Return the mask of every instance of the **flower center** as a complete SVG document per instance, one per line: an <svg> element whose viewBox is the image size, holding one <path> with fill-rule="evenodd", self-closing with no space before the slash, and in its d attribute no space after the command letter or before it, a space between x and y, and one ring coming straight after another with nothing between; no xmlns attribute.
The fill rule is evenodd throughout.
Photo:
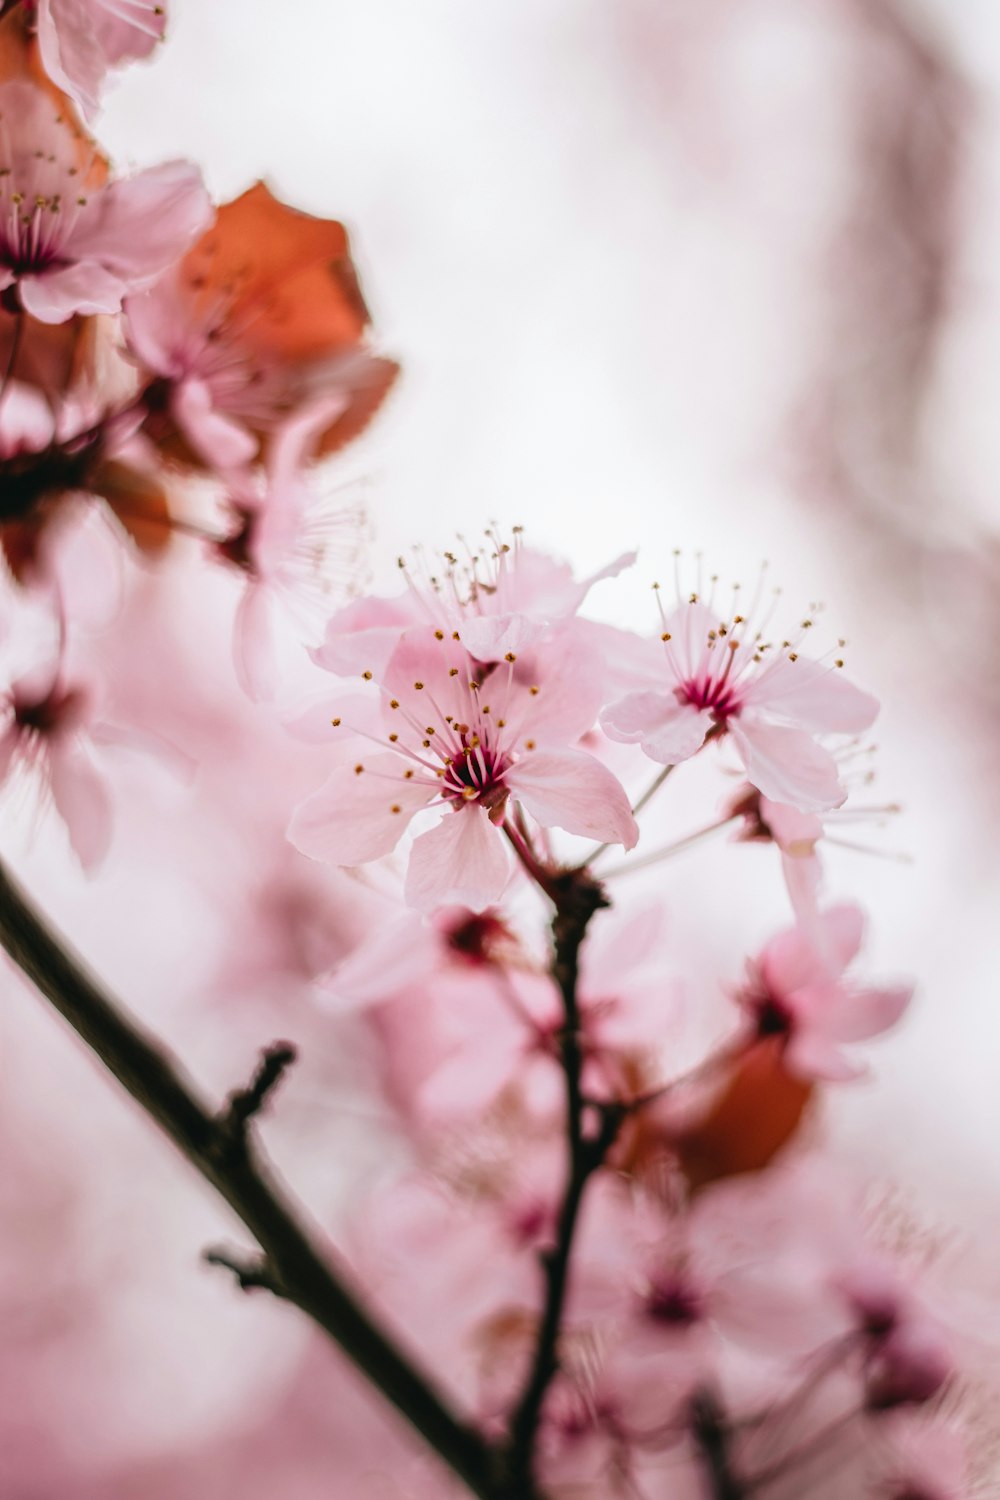
<svg viewBox="0 0 1000 1500"><path fill-rule="evenodd" d="M503 778L510 765L510 758L496 750L465 724L454 724L453 730L460 743L460 748L452 751L448 758L442 788L444 795L456 803L479 802L492 813L503 805L509 794Z"/></svg>
<svg viewBox="0 0 1000 1500"><path fill-rule="evenodd" d="M738 694L725 678L706 676L687 680L676 689L677 697L681 703L693 706L701 710L710 710L717 721L722 722L739 712L740 702Z"/></svg>
<svg viewBox="0 0 1000 1500"><path fill-rule="evenodd" d="M644 1309L648 1316L657 1322L678 1327L691 1326L703 1317L702 1299L692 1287L676 1276L665 1276L654 1281L645 1299Z"/></svg>

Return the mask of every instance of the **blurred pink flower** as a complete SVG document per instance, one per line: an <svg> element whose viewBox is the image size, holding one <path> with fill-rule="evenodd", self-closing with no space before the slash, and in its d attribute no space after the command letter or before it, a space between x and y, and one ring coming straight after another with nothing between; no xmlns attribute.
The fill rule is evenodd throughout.
<svg viewBox="0 0 1000 1500"><path fill-rule="evenodd" d="M323 788L295 811L289 833L293 844L311 857L342 865L365 864L394 850L411 817L428 807L442 808L447 816L413 843L406 883L406 899L421 910L457 901L477 911L499 900L509 878L510 861L500 829L512 796L542 825L632 848L639 834L623 787L590 753L568 747L592 724L596 706L586 655L555 645L527 663L513 655L500 665L478 663L443 631L428 628L406 631L380 676L381 714L371 714L367 703L358 706L355 725L344 719L342 725L385 749L334 771Z"/></svg>
<svg viewBox="0 0 1000 1500"><path fill-rule="evenodd" d="M911 985L857 987L844 979L844 972L861 947L865 920L859 907L844 903L819 915L814 932L793 926L769 940L760 957L748 964L748 979L736 997L747 1012L757 1038L783 1037L785 1063L792 1072L805 1079L841 1080L856 1077L863 1071L842 1053L842 1044L871 1039L892 1027L900 1019L912 995Z"/></svg>
<svg viewBox="0 0 1000 1500"><path fill-rule="evenodd" d="M667 766L692 757L708 739L729 735L751 782L767 797L809 813L838 806L845 798L834 757L815 740L818 733L856 733L867 728L877 715L878 702L843 678L836 667L801 657L791 642L768 658L770 647L739 612L724 620L694 595L663 618L663 666L654 685L625 695L605 709L600 722L611 739L638 744L650 758Z"/></svg>
<svg viewBox="0 0 1000 1500"><path fill-rule="evenodd" d="M224 473L255 458L262 439L299 407L322 398L337 398L329 409L326 428L317 433L318 451L326 456L358 436L378 409L399 373L395 363L372 352L368 339L370 324L342 223L304 214L275 198L260 181L236 199L219 207L212 228L150 289L127 299L125 333L131 353L152 379L146 386L147 433L173 458Z"/></svg>
<svg viewBox="0 0 1000 1500"><path fill-rule="evenodd" d="M222 556L239 567L247 581L234 624L233 654L238 681L250 697L257 701L273 698L277 684L274 639L276 613L284 613L305 637L317 639L322 615L329 612L331 594L346 591L357 562L363 535L364 515L358 506L345 504L308 475L305 467L320 436L346 403L336 395L290 417L277 432L269 449L263 492L248 475L233 477L228 500L238 522L234 533L217 548Z"/></svg>
<svg viewBox="0 0 1000 1500"><path fill-rule="evenodd" d="M414 569L401 556L398 561L408 586L403 594L387 598L367 598L350 605L330 619L324 644L313 653L318 664L340 675L351 675L366 668L376 670L387 661L405 628L429 622L460 639L472 657L481 662L499 662L509 653L520 653L572 619L595 583L615 576L634 562L636 553L625 553L587 579L578 582L567 564L523 545L521 528L514 528L510 544L495 529L486 532L486 544L475 552L464 546L465 558L446 551L438 563L428 564L420 553Z"/></svg>
<svg viewBox="0 0 1000 1500"><path fill-rule="evenodd" d="M93 765L90 736L96 709L94 693L81 683L63 684L59 675L26 674L13 683L3 702L5 723L0 733L0 782L8 783L14 771L22 767L30 769L38 779L40 793L51 796L82 866L90 872L103 860L111 841L111 801L105 779Z"/></svg>
<svg viewBox="0 0 1000 1500"><path fill-rule="evenodd" d="M36 21L39 49L44 69L55 84L91 115L98 108L100 87L109 69L134 59L146 58L163 35L166 23L166 0L36 0Z"/></svg>
<svg viewBox="0 0 1000 1500"><path fill-rule="evenodd" d="M116 313L126 295L153 283L211 221L213 211L197 168L179 160L150 168L128 179L106 184L95 170L96 156L81 157L82 144L71 123L45 92L20 79L0 84L0 288L9 310L15 292L21 308L44 323L61 323L74 314Z"/></svg>

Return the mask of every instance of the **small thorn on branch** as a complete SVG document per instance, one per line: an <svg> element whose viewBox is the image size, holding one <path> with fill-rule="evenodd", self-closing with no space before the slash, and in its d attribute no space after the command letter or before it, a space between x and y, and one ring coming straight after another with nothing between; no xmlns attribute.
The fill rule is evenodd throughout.
<svg viewBox="0 0 1000 1500"><path fill-rule="evenodd" d="M218 1117L219 1123L226 1135L235 1140L243 1139L247 1124L261 1109L289 1066L297 1060L297 1049L288 1041L277 1041L263 1050L258 1068L251 1082L247 1087L232 1092Z"/></svg>
<svg viewBox="0 0 1000 1500"><path fill-rule="evenodd" d="M266 1290L279 1297L285 1295L280 1279L265 1255L242 1256L222 1248L211 1248L203 1252L203 1259L209 1265L226 1269L232 1273L241 1289L245 1292L261 1289Z"/></svg>

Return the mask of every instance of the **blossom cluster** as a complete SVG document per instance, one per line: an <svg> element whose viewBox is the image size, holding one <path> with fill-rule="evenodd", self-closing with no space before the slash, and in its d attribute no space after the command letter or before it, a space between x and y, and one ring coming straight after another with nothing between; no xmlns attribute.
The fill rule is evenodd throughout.
<svg viewBox="0 0 1000 1500"><path fill-rule="evenodd" d="M748 595L713 581L652 588L645 631L608 626L582 612L599 584L647 562L628 552L588 579L499 525L437 557L399 557L400 590L348 598L342 575L360 534L322 462L359 436L395 382L398 366L377 349L343 225L292 209L259 182L228 204L213 205L195 166L176 161L120 177L88 133L108 70L150 53L164 30L164 7L141 0L25 0L0 9L0 620L3 652L0 788L52 804L84 873L98 870L114 840L110 750L143 749L190 781L198 759L116 705L93 646L121 629L120 600L184 546L241 581L231 612L234 680L273 726L288 639L317 687L307 702L283 690L280 732L325 768L314 787L268 787L288 834L274 855L276 899L260 919L233 929L230 980L244 988L295 972L324 1037L363 1032L380 1105L402 1150L354 1205L343 1237L359 1285L527 1493L571 1500L793 1500L968 1500L976 1452L954 1394L975 1362L975 1307L955 1294L946 1258L917 1255L905 1235L895 1241L818 1139L821 1098L867 1073L868 1046L904 1016L913 986L866 973L864 911L828 887L823 850L844 818L881 815L856 796L878 702L848 676L840 642L824 652L814 610L788 625L764 570ZM663 899L660 878L672 859L728 829L727 860L765 845L785 917L719 985L682 937L695 914ZM649 830L696 760L718 787L711 822L649 852ZM296 890L319 865L347 871L357 897L343 942L331 945L332 897L305 942ZM445 1494L450 1482L419 1467L393 1476L400 1494ZM626 876L655 871L631 900Z"/></svg>

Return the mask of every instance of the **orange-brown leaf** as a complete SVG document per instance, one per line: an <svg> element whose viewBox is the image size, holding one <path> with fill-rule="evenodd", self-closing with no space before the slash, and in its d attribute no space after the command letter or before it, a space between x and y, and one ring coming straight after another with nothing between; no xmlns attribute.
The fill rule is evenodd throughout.
<svg viewBox="0 0 1000 1500"><path fill-rule="evenodd" d="M294 209L274 197L264 183L258 182L240 197L220 209L215 223L184 260L185 277L209 307L223 299L231 320L252 347L285 363L316 359L356 345L369 321L350 254L347 233L340 222L317 218Z"/></svg>
<svg viewBox="0 0 1000 1500"><path fill-rule="evenodd" d="M801 1126L814 1092L814 1085L789 1074L784 1064L780 1038L760 1042L734 1060L726 1079L702 1117L679 1133L673 1142L680 1168L692 1191L724 1178L765 1169L779 1152L790 1143Z"/></svg>

